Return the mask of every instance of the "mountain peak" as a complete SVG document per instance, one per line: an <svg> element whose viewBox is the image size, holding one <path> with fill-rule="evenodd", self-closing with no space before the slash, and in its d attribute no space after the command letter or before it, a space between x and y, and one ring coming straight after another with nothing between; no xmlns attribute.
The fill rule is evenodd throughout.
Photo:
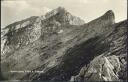
<svg viewBox="0 0 128 82"><path fill-rule="evenodd" d="M55 10L61 11L65 11L65 8L61 6L60 6Z"/></svg>
<svg viewBox="0 0 128 82"><path fill-rule="evenodd" d="M103 16L104 19L107 19L112 22L115 23L115 16L113 11L112 10L108 10Z"/></svg>
<svg viewBox="0 0 128 82"><path fill-rule="evenodd" d="M112 10L108 10L105 14L106 15L113 16L114 18L114 12Z"/></svg>
<svg viewBox="0 0 128 82"><path fill-rule="evenodd" d="M58 13L62 13L63 14L67 12L64 7L61 7L61 6L57 8L52 10L53 11L51 11L47 13L46 13L45 17L47 18L51 18L49 17L56 15Z"/></svg>
<svg viewBox="0 0 128 82"><path fill-rule="evenodd" d="M46 19L53 18L51 19L55 18L53 19L61 23L66 24L76 25L80 25L84 24L84 20L83 20L78 17L74 16L70 13L63 7L61 7L61 6L57 8L47 13L46 13L45 17Z"/></svg>

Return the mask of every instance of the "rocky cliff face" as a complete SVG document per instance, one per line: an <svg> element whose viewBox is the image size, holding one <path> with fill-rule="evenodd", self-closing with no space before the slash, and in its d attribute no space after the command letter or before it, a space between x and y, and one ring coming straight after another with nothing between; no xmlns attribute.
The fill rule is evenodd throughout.
<svg viewBox="0 0 128 82"><path fill-rule="evenodd" d="M42 81L50 80L59 81L63 80L67 81L71 80L72 81L93 81L91 80L104 81L126 80L126 70L127 72L126 66L127 62L126 51L126 38L127 20L119 23L115 23L115 19L113 11L110 10L100 17L88 23L84 23L84 21L77 17L73 16L63 8L60 7L50 12L43 16L37 17L34 16L24 20L9 25L2 30L2 38L1 43L2 41L1 63L2 75L7 79L16 80L14 79L21 80L44 80ZM21 73L9 72L12 71L33 71L35 72L27 72ZM40 73L36 72L39 71Z"/></svg>
<svg viewBox="0 0 128 82"><path fill-rule="evenodd" d="M126 42L127 34L126 36L127 29L126 31L127 27L127 21L125 21L112 25L111 29L112 28L114 28L112 32L105 37L104 38L103 36L104 40L101 40L100 43L104 43L107 42L108 48L107 50L100 54L98 55L100 56L94 57L94 59L89 63L82 67L80 71L76 76L72 76L71 81L94 81L92 80L101 81L117 81L122 80L126 81L127 79L127 65L126 67L127 63L127 53ZM97 44L97 48L99 47ZM106 48L106 47L107 46L103 47Z"/></svg>

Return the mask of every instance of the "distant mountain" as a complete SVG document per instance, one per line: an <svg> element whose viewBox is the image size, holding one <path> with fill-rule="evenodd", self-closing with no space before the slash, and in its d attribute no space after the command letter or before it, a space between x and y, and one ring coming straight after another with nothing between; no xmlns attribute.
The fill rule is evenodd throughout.
<svg viewBox="0 0 128 82"><path fill-rule="evenodd" d="M112 10L107 11L104 15L88 23L86 23L78 17L72 15L62 7L58 7L58 8L51 11L42 16L38 17L39 16L33 16L29 18L14 23L9 25L2 30L1 42L2 46L1 55L1 68L3 77L10 80L27 80L58 81L62 80L67 81L93 81L91 80L104 81L126 80L126 57L126 38L127 20L123 21L119 23L115 23L115 18L114 14ZM27 72L23 73L13 73L9 71L28 71L34 71L30 73ZM37 73L38 70L42 73Z"/></svg>

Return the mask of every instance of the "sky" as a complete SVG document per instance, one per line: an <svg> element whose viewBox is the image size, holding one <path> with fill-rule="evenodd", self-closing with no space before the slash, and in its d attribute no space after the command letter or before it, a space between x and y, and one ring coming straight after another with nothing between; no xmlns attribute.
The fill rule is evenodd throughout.
<svg viewBox="0 0 128 82"><path fill-rule="evenodd" d="M60 6L64 7L65 9L73 15L77 16L84 20L85 20L86 23L99 17L109 10L113 10L114 14L115 14L115 18L116 22L118 22L127 19L127 0L5 0L1 2L1 28L2 28L14 22L19 21L23 19L27 18L31 16L39 16L43 15L48 12Z"/></svg>

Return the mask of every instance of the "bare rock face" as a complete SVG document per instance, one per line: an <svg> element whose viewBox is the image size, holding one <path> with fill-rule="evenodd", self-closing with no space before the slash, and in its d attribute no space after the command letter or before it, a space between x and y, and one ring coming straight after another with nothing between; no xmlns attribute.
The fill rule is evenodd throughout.
<svg viewBox="0 0 128 82"><path fill-rule="evenodd" d="M110 10L100 17L90 22L85 24L83 20L77 17L73 16L63 8L60 7L50 12L43 16L38 17L34 16L24 20L9 25L2 30L2 45L1 66L2 76L7 79L12 80L31 80L54 81L60 81L65 80L63 81L76 80L74 81L82 80L101 80L105 81L122 80L126 80L126 77L125 77L127 69L126 68L126 32L127 20L119 23L115 23L115 19L113 11ZM10 72L12 71L34 71L32 72L26 72L22 73ZM82 70L87 71L86 74L83 74Z"/></svg>
<svg viewBox="0 0 128 82"><path fill-rule="evenodd" d="M126 70L127 72L127 68L126 64L127 64L126 48L127 50L126 45L126 37L127 21L122 22L117 24L115 24L111 27L115 28L105 39L100 42L103 43L107 41L107 42L109 45L109 49L104 52L100 55L96 57L94 57L94 59L89 63L82 67L80 71L76 76L72 76L70 80L73 81L95 81L93 80L98 81L119 81L123 80L126 81L127 79L127 75Z"/></svg>
<svg viewBox="0 0 128 82"><path fill-rule="evenodd" d="M43 17L45 18L34 16L29 18L9 25L3 29L2 28L2 50L3 54L4 52L13 51L17 49L22 48L22 47L35 41L40 38L47 39L47 37L53 34L59 33L60 29L64 25L69 25L67 24L75 25L73 24L77 25L81 25L84 24L84 21L77 17L73 16L64 9L65 8L60 7L48 13L44 16ZM80 22L75 22L75 21L79 21ZM4 47L3 46L4 44ZM4 51L3 49L4 48ZM7 48L7 51L6 50Z"/></svg>
<svg viewBox="0 0 128 82"><path fill-rule="evenodd" d="M39 16L33 16L27 19L22 20L9 25L3 29L2 30L2 37L1 41L2 43L1 47L2 71L7 72L7 73L8 74L4 73L6 77L12 79L16 79L23 78L21 77L27 74L15 74L9 72L15 70L15 71L32 70L38 68L46 63L52 64L49 62L52 62L56 57L53 56L56 55L57 55L57 51L58 51L60 47L64 46L66 41L70 40L70 37L72 37L72 34L71 36L67 36L68 34L65 33L70 33L74 28L73 29L70 27L75 27L72 25L80 25L84 24L84 21L77 17L73 16L63 8L61 7L57 8L43 16L37 17ZM64 49L60 49L60 53L62 51L64 51ZM50 66L52 65L48 65L48 67ZM68 37L66 38L65 38L66 36ZM61 43L64 42L63 44Z"/></svg>
<svg viewBox="0 0 128 82"><path fill-rule="evenodd" d="M81 25L85 23L85 22L78 17L73 16L68 12L64 9L66 8L60 7L58 7L58 8L50 12L49 12L45 15L45 19L51 18L55 18L55 20L59 21L61 23L66 24L77 25Z"/></svg>
<svg viewBox="0 0 128 82"><path fill-rule="evenodd" d="M71 78L72 81L119 81L118 75L118 71L119 72L121 68L120 67L120 63L118 57L114 56L106 57L103 56L103 58L101 54L100 56L96 57L95 59L91 61L89 65L86 67L86 66L81 69L80 73L76 76Z"/></svg>

